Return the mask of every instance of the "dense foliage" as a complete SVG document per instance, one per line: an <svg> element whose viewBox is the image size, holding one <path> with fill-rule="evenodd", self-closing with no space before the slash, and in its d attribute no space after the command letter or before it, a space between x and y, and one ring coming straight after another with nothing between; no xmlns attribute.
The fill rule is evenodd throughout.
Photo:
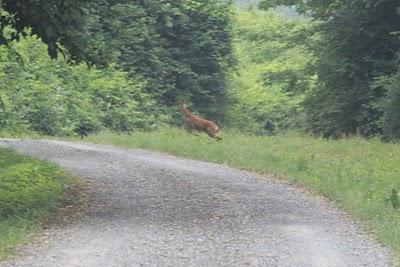
<svg viewBox="0 0 400 267"><path fill-rule="evenodd" d="M186 101L195 112L228 126L257 133L276 133L291 129L303 129L329 138L357 134L395 139L400 137L399 124L400 113L399 96L400 19L398 2L393 0L322 1L282 0L264 0L259 3L264 10L281 5L294 5L303 16L296 15L292 9L285 9L285 15L278 15L276 9L265 12L255 10L254 0L247 11L240 0L242 11L232 11L230 1L206 0L152 1L148 0L132 1L125 0L57 1L34 0L29 2L2 0L1 5L1 42L7 46L1 46L0 87L0 124L5 128L36 131L53 135L77 134L84 135L106 128L118 131L131 131L136 128L149 129L160 123L178 124L181 120L176 108L179 102ZM93 69L88 69L83 65L69 66L64 59L49 61L42 46L39 50L37 40L20 38L32 34L48 45L48 53L54 57L57 51L63 51L69 62L85 61Z"/></svg>
<svg viewBox="0 0 400 267"><path fill-rule="evenodd" d="M215 0L189 1L185 0L175 1L139 1L115 0L113 1L98 1L95 9L90 10L89 15L88 30L93 37L88 54L92 51L93 61L105 64L110 61L116 62L119 67L128 72L130 78L141 77L147 81L145 90L153 95L161 107L167 107L161 112L171 112L170 107L175 107L177 103L183 100L193 104L194 108L206 115L223 118L223 103L226 95L225 74L232 60L231 55L229 28L230 21L229 14L229 4L225 1Z"/></svg>
<svg viewBox="0 0 400 267"><path fill-rule="evenodd" d="M400 138L400 66L399 64L395 73L378 77L374 85L378 88L383 88L385 91L385 95L377 102L376 107L382 114L378 122L378 124L382 129L385 138L392 140Z"/></svg>
<svg viewBox="0 0 400 267"><path fill-rule="evenodd" d="M12 44L13 51L0 46L0 80L0 129L12 132L22 132L27 130L49 135L79 135L83 136L97 131L102 128L106 128L117 131L131 131L135 128L148 129L155 123L155 117L152 111L154 103L150 95L146 94L143 89L145 82L129 80L126 74L111 67L104 69L88 68L83 64L71 66L64 59L52 60L48 57L45 46L35 37L31 37Z"/></svg>
<svg viewBox="0 0 400 267"><path fill-rule="evenodd" d="M297 9L319 22L316 32L321 35L320 41L313 46L317 57L316 67L318 76L318 82L316 88L307 97L304 103L305 110L307 114L308 128L314 132L329 136L340 136L358 133L365 136L384 134L389 137L400 137L393 131L397 126L397 121L390 113L399 113L399 102L392 97L396 94L395 76L391 76L396 70L396 55L400 48L400 40L397 34L400 28L399 2L394 0L363 0L349 1L341 0L321 1L313 0L309 1L293 0L263 0L260 5L265 8L273 7L278 4L297 5ZM380 87L374 80L380 76ZM386 76L388 80L384 82Z"/></svg>
<svg viewBox="0 0 400 267"><path fill-rule="evenodd" d="M11 61L22 61L11 42L29 34L36 34L47 44L49 54L54 58L57 51L62 51L69 62L77 63L83 60L90 66L96 66L99 74L95 79L103 77L105 81L114 76L108 67L124 71L125 81L117 85L113 83L112 88L121 87L119 94L127 100L133 98L123 90L132 84L140 84L145 100L149 96L157 105L151 106L172 124L182 121L176 109L178 102L185 101L193 108L205 116L220 120L224 119L224 110L226 102L226 74L232 63L230 36L229 32L230 22L230 1L206 0L155 1L151 0L133 1L124 0L58 1L47 1L35 0L28 3L21 1L2 1L1 30L2 43L8 44L8 51L2 50L2 57L16 56ZM132 110L136 104L126 108L123 118L119 114L114 119L108 118L108 124L115 119L111 128L121 130L131 130L132 122L123 122L129 113L138 118ZM87 115L80 119L93 131L97 128L95 118L89 112L96 113L95 109L87 108ZM54 124L66 119L63 114L51 118ZM69 91L62 87L68 87L70 80L63 79L60 91ZM61 134L49 130L33 129L50 134ZM53 69L58 63L49 62L48 69ZM16 87L7 86L8 90L14 91ZM7 75L6 79L11 79L12 75ZM26 26L30 27L29 31L24 30ZM13 81L17 85L21 80ZM47 96L41 96L46 99L52 99ZM135 94L136 99L142 94ZM146 114L151 116L155 111ZM125 123L130 125L121 126Z"/></svg>
<svg viewBox="0 0 400 267"><path fill-rule="evenodd" d="M226 99L226 73L232 62L229 30L230 18L229 3L224 1L128 1L124 0L104 1L45 1L35 0L27 4L20 1L2 1L1 34L4 46L0 48L1 108L0 123L3 129L27 129L50 135L62 135L74 133L82 135L97 131L103 127L118 131L131 131L135 128L146 129L153 127L156 113L158 122L175 123L182 120L177 112L177 104L184 100L193 108L204 115L222 120ZM97 68L87 69L84 65L70 66L62 59L51 61L47 59L43 49L36 39L20 37L35 34L48 45L48 53L54 57L59 50L64 51L67 61L76 63L82 60ZM76 22L68 22L76 17Z"/></svg>
<svg viewBox="0 0 400 267"><path fill-rule="evenodd" d="M83 30L85 23L85 16L84 16L87 0L70 0L66 1L52 0L32 0L28 1L20 0L2 0L0 3L0 44L8 44L14 40L19 40L21 36L26 36L25 28L31 28L31 33L39 36L48 46L48 52L50 56L56 57L58 51L63 50L59 45L60 42L68 51L72 59L78 60L85 59L83 48L88 37ZM7 31L10 27L14 30L10 36Z"/></svg>
<svg viewBox="0 0 400 267"><path fill-rule="evenodd" d="M234 53L238 63L236 70L231 74L229 95L230 105L227 111L230 127L252 132L270 134L301 127L303 119L301 105L305 92L314 88L315 78L313 67L313 55L307 51L307 42L306 34L314 25L307 20L292 19L275 12L263 12L252 10L254 11L236 11L234 22Z"/></svg>

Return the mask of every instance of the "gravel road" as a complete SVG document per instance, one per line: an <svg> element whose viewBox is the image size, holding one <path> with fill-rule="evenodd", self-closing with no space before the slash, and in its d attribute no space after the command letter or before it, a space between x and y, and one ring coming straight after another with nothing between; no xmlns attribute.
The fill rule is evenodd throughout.
<svg viewBox="0 0 400 267"><path fill-rule="evenodd" d="M233 169L220 165L185 159L158 153L141 150L130 150L92 144L37 140L26 141L2 140L0 145L9 146L23 153L54 162L86 180L88 184L88 204L82 217L71 223L46 230L44 241L37 241L23 249L23 255L12 261L0 263L1 266L55 267L78 266L238 266L341 266L394 266L394 258L390 251L375 241L344 213L325 200L311 195L300 189L270 177Z"/></svg>

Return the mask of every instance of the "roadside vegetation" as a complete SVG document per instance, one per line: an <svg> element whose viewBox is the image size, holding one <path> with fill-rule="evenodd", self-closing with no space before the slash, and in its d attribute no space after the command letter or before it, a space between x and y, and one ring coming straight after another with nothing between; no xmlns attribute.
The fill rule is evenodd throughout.
<svg viewBox="0 0 400 267"><path fill-rule="evenodd" d="M11 255L13 245L25 240L28 234L38 228L39 224L39 220L48 215L56 209L60 200L63 190L70 181L70 176L55 165L20 155L8 149L0 148L0 259L7 257Z"/></svg>

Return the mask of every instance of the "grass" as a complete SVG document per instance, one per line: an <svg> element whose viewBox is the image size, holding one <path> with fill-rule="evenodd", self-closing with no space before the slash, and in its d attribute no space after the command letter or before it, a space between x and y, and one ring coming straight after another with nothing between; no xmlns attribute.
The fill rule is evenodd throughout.
<svg viewBox="0 0 400 267"><path fill-rule="evenodd" d="M205 136L195 137L182 130L174 129L167 129L149 133L143 133L139 132L132 135L119 135L105 132L89 137L84 141L109 144L131 148L141 148L160 151L186 157L224 164L260 173L273 173L304 186L314 192L325 196L337 202L354 216L363 220L382 242L400 252L400 202L398 192L400 188L400 144L382 143L377 139L367 140L360 138L353 138L338 140L328 140L295 134L290 135L267 137L254 136L231 132L223 133L224 142L218 143Z"/></svg>
<svg viewBox="0 0 400 267"><path fill-rule="evenodd" d="M52 164L30 158L30 157L20 155L8 149L0 148L0 259L4 259L12 256L14 246L27 240L30 234L39 229L39 220L44 217L49 215L57 206L64 188L70 180L70 176L56 166Z"/></svg>

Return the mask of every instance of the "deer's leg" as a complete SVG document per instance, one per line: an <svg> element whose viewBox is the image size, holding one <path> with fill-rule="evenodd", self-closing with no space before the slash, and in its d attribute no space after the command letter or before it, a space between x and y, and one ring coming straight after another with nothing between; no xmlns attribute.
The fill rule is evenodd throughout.
<svg viewBox="0 0 400 267"><path fill-rule="evenodd" d="M221 137L217 136L215 136L214 139L215 139L219 142L222 142L223 140Z"/></svg>
<svg viewBox="0 0 400 267"><path fill-rule="evenodd" d="M196 134L195 131L191 126L187 124L185 128L189 133L195 136L198 136L197 132Z"/></svg>
<svg viewBox="0 0 400 267"><path fill-rule="evenodd" d="M218 134L207 131L208 136L218 141L219 142L223 140L221 137L220 137L216 135Z"/></svg>
<svg viewBox="0 0 400 267"><path fill-rule="evenodd" d="M199 136L199 134L192 129L192 130L189 131L189 133L195 136Z"/></svg>
<svg viewBox="0 0 400 267"><path fill-rule="evenodd" d="M219 142L221 142L223 139L220 137L218 135L219 130L218 129L216 130L213 128L208 127L206 132L208 135L210 137L218 141Z"/></svg>

